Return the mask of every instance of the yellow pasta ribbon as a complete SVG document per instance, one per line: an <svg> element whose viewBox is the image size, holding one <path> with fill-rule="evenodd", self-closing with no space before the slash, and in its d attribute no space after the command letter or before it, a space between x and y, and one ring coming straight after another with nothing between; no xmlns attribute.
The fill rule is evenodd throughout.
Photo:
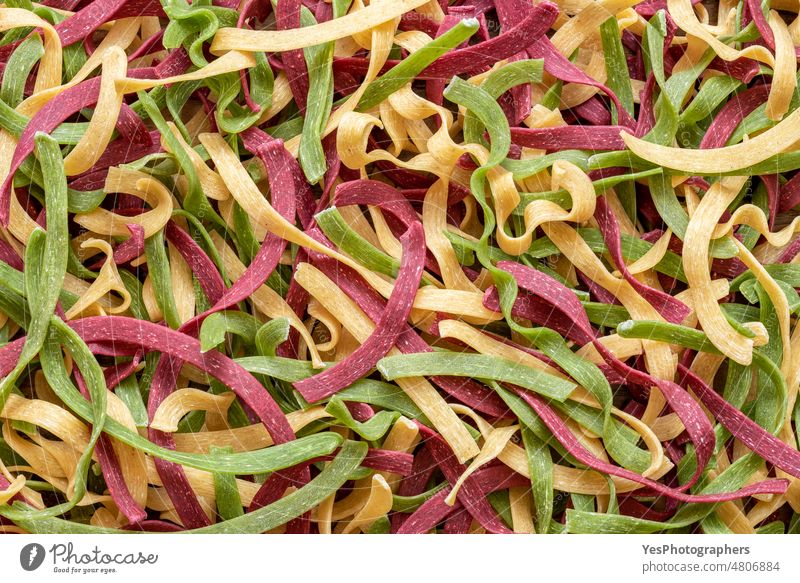
<svg viewBox="0 0 800 583"><path fill-rule="evenodd" d="M722 353L740 364L750 364L752 358L753 340L742 335L729 324L713 295L709 265L709 247L711 235L717 222L727 207L734 199L746 181L746 177L729 177L721 179L711 187L691 216L684 240L683 264L688 284L694 295L694 306L698 319L709 339Z"/></svg>
<svg viewBox="0 0 800 583"><path fill-rule="evenodd" d="M474 441L459 419L455 415L439 393L428 381L421 377L409 377L396 380L398 384L423 412L451 447L457 458L463 462L476 456L479 451ZM306 263L298 264L295 274L295 280L332 313L339 315L343 326L348 329L359 342L364 343L376 326L353 301L331 280L316 268ZM401 354L394 348L389 351L388 355Z"/></svg>
<svg viewBox="0 0 800 583"><path fill-rule="evenodd" d="M34 94L60 84L62 73L62 48L60 39L54 27L48 22L29 11L19 8L1 7L0 12L0 31L4 32L11 29L23 27L34 27L42 30L44 38L44 53L41 59L38 73L34 86Z"/></svg>
<svg viewBox="0 0 800 583"><path fill-rule="evenodd" d="M161 182L144 173L119 167L111 167L103 190L108 193L120 192L138 197L151 206L151 210L135 216L123 216L99 207L88 213L75 215L75 222L92 232L103 235L117 237L129 237L130 233L127 228L126 224L137 224L143 228L145 239L162 230L171 217L173 206L172 195Z"/></svg>
<svg viewBox="0 0 800 583"><path fill-rule="evenodd" d="M73 176L89 170L101 156L111 140L119 114L123 99L121 94L117 93L114 83L119 79L124 78L127 68L127 56L121 48L115 46L107 49L103 57L103 65L98 100L93 115L85 133L80 140L64 159L64 169L67 176Z"/></svg>
<svg viewBox="0 0 800 583"><path fill-rule="evenodd" d="M771 9L768 22L775 40L775 63L771 88L769 93L765 113L771 120L780 120L788 110L797 84L797 62L794 43L787 25L777 12Z"/></svg>
<svg viewBox="0 0 800 583"><path fill-rule="evenodd" d="M178 431L178 423L186 414L192 411L199 411L212 412L221 415L226 415L229 407L235 399L235 393L229 392L217 395L196 389L185 388L176 390L166 397L159 406L149 426L154 429L169 433L174 433Z"/></svg>
<svg viewBox="0 0 800 583"><path fill-rule="evenodd" d="M339 18L304 28L301 34L296 30L256 31L233 28L223 28L217 31L211 46L212 53L219 54L225 51L235 50L244 51L268 51L280 52L303 48L332 41L351 36L372 29L425 4L430 0L392 0L388 2L374 2L368 6Z"/></svg>

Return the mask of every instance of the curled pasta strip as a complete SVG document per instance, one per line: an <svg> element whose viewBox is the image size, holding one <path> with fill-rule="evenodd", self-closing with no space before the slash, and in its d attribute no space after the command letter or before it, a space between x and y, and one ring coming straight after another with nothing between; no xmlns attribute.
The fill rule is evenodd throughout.
<svg viewBox="0 0 800 583"><path fill-rule="evenodd" d="M106 49L103 57L102 74L96 111L91 120L86 132L81 139L64 159L64 169L67 176L77 175L90 169L97 161L105 150L112 137L120 111L123 96L116 91L115 84L116 80L124 78L127 70L127 54L119 47L113 46Z"/></svg>
<svg viewBox="0 0 800 583"><path fill-rule="evenodd" d="M120 192L138 197L151 206L152 210L130 217L117 214L99 207L88 213L75 215L75 221L85 228L97 234L116 237L129 237L130 233L126 224L137 224L143 228L145 238L149 237L161 230L170 219L173 209L173 201L170 193L163 184L148 175L138 171L114 167L109 169L104 189L107 192Z"/></svg>
<svg viewBox="0 0 800 583"><path fill-rule="evenodd" d="M315 320L323 324L330 335L330 340L316 345L319 352L328 352L334 350L338 344L341 337L341 333L342 325L335 317L316 301L309 301L308 312Z"/></svg>
<svg viewBox="0 0 800 583"><path fill-rule="evenodd" d="M713 296L711 285L711 278L708 267L710 238L717 222L726 208L738 193L745 181L744 177L723 178L714 184L695 210L689 222L685 237L683 263L689 287L693 290L697 317L708 337L723 354L742 364L749 364L752 359L753 341L731 327Z"/></svg>
<svg viewBox="0 0 800 583"><path fill-rule="evenodd" d="M519 202L519 196L514 188L513 195L516 200L505 200L494 190L498 226L497 231L498 242L504 251L513 255L520 255L530 247L534 231L546 222L565 221L581 223L591 218L595 209L596 195L591 181L585 173L572 163L564 160L557 160L552 166L551 190L565 189L572 197L572 207L570 211L566 211L556 203L544 200L533 201L524 208L525 233L517 237L510 237L505 233L504 226L505 222Z"/></svg>
<svg viewBox="0 0 800 583"><path fill-rule="evenodd" d="M666 168L677 169L687 174L706 175L715 175L723 173L735 173L785 151L800 139L800 123L800 110L796 110L772 128L744 142L730 146L697 150L670 147L654 144L637 138L623 131L621 135L627 147L636 155L648 161Z"/></svg>
<svg viewBox="0 0 800 583"><path fill-rule="evenodd" d="M193 281L193 277L191 269L174 245L168 244L168 253L170 268L170 276L172 293L175 299L175 303L179 319L182 324L191 319L195 315L196 299Z"/></svg>
<svg viewBox="0 0 800 583"><path fill-rule="evenodd" d="M149 426L154 429L169 433L174 433L178 431L178 423L186 414L192 411L203 411L224 416L236 396L231 392L216 395L195 389L189 388L175 390L158 407Z"/></svg>
<svg viewBox="0 0 800 583"><path fill-rule="evenodd" d="M42 30L44 38L44 50L34 87L34 93L46 90L60 84L62 75L62 47L60 39L55 29L50 23L27 10L19 8L12 8L4 7L0 12L0 30L4 31L21 27L32 27Z"/></svg>
<svg viewBox="0 0 800 583"><path fill-rule="evenodd" d="M339 532L343 534L348 534L358 530L366 530L377 519L385 515L391 510L393 501L391 489L385 479L381 475L377 474L372 477L372 481L369 496L363 506L348 524L343 527Z"/></svg>
<svg viewBox="0 0 800 583"><path fill-rule="evenodd" d="M456 499L458 492L466 479L481 467L496 458L503 450L513 435L519 430L519 426L510 426L506 427L495 428L490 431L480 452L472 461L467 469L460 476L445 500L446 503L451 506L455 504Z"/></svg>
<svg viewBox="0 0 800 583"><path fill-rule="evenodd" d="M172 437L175 441L177 450L192 453L206 453L212 445L220 447L229 447L238 452L262 449L273 444L273 440L262 423L238 428L221 429L196 433L174 433ZM286 415L292 429L297 432L315 421L332 417L322 406L315 406L307 409L293 412Z"/></svg>
<svg viewBox="0 0 800 583"><path fill-rule="evenodd" d="M478 452L475 442L435 388L423 377L406 377L398 380L398 384L425 414L450 445L461 462L473 458ZM309 264L301 264L296 271L295 279L330 312L340 314L342 324L360 342L365 341L375 328L374 324L353 301L348 298L335 284L321 272ZM389 351L389 355L400 353L395 347Z"/></svg>
<svg viewBox="0 0 800 583"><path fill-rule="evenodd" d="M771 9L768 22L775 41L775 64L772 85L767 101L765 113L771 120L780 120L788 111L792 97L797 85L797 62L794 43L787 25L777 12Z"/></svg>
<svg viewBox="0 0 800 583"><path fill-rule="evenodd" d="M129 308L131 301L131 296L120 276L112 257L113 252L108 242L98 239L89 239L81 244L81 248L94 248L100 250L108 256L96 279L80 298L66 313L67 319L73 319L87 310L100 299L112 291L117 292L122 298L122 302L115 306L107 306L106 311L115 314L123 313Z"/></svg>
<svg viewBox="0 0 800 583"><path fill-rule="evenodd" d="M658 240L644 255L634 262L628 265L628 270L633 274L639 274L653 269L663 258L668 250L670 240L672 236L672 231L668 228ZM614 275L619 275L616 271Z"/></svg>

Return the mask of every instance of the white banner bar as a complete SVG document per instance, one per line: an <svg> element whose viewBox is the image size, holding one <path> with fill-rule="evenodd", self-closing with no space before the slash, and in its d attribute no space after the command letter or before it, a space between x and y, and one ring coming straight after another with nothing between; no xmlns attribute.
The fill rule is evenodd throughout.
<svg viewBox="0 0 800 583"><path fill-rule="evenodd" d="M62 536L9 536L0 538L0 571L3 581L62 581L88 578L105 580L180 583L251 581L285 581L335 583L414 581L514 582L569 581L671 581L678 576L683 581L724 582L758 580L763 583L800 580L799 538L788 536L625 535L543 536L391 536L317 536L255 535L202 536L176 535Z"/></svg>

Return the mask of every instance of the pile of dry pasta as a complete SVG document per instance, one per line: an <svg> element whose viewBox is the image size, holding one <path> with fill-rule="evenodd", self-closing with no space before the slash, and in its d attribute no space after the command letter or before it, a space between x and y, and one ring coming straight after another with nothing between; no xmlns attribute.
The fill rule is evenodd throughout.
<svg viewBox="0 0 800 583"><path fill-rule="evenodd" d="M800 533L800 313L800 94L797 90L800 20L796 1L722 0L715 6L690 0L212 0L6 0L0 17L0 531L54 533L166 532L231 533Z"/></svg>

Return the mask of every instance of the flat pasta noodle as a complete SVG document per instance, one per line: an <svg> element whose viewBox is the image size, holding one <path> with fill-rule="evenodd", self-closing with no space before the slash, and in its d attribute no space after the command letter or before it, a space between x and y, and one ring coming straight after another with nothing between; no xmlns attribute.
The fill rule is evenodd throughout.
<svg viewBox="0 0 800 583"><path fill-rule="evenodd" d="M221 415L225 415L234 397L232 393L214 395L194 389L188 388L177 390L167 397L159 406L150 423L150 427L168 433L178 432L178 423L188 412L197 411L214 412Z"/></svg>
<svg viewBox="0 0 800 583"><path fill-rule="evenodd" d="M127 68L127 58L125 52L120 48L115 46L107 48L103 57L102 73L96 112L92 117L86 132L81 139L64 159L64 172L69 176L77 175L86 171L94 165L100 157L110 141L119 115L119 111L123 101L122 95L117 93L115 86L116 79L124 78Z"/></svg>
<svg viewBox="0 0 800 583"><path fill-rule="evenodd" d="M303 35L298 35L294 30L274 31L247 31L239 29L222 29L218 31L211 46L211 50L218 52L234 50L251 51L285 51L302 48L351 36L358 33L372 29L403 14L427 4L430 0L399 0L390 2L374 2L368 6L337 19L315 25L305 30Z"/></svg>
<svg viewBox="0 0 800 583"><path fill-rule="evenodd" d="M112 291L118 292L123 298L121 304L104 306L104 311L113 314L123 313L127 311L131 301L131 296L120 277L112 257L112 251L110 245L105 241L97 239L89 239L80 245L84 249L93 247L102 251L106 254L106 260L103 265L98 276L80 298L66 313L67 319L75 318L86 310L88 310L102 298Z"/></svg>
<svg viewBox="0 0 800 583"><path fill-rule="evenodd" d="M379 518L385 515L391 510L392 504L392 499L391 490L385 479L379 475L375 475L372 479L372 483L369 496L361 509L357 512L353 518L340 532L343 534L350 534L357 530L366 530Z"/></svg>
<svg viewBox="0 0 800 583"><path fill-rule="evenodd" d="M652 163L673 169L679 169L686 173L705 175L715 175L725 173L734 173L755 165L783 152L800 138L796 128L800 115L796 110L775 126L744 142L726 147L695 150L662 146L641 140L623 131L621 135L627 147L636 155Z"/></svg>
<svg viewBox="0 0 800 583"><path fill-rule="evenodd" d="M774 65L774 56L764 47L757 46L749 47L739 51L723 43L706 29L698 20L690 0L667 0L667 4L670 15L682 30L706 43L721 58L727 61L733 61L740 58L751 58L757 61L762 62L770 66Z"/></svg>
<svg viewBox="0 0 800 583"><path fill-rule="evenodd" d="M752 357L753 341L732 328L725 318L716 301L709 301L708 297L711 293L710 274L707 267L708 249L711 232L727 206L739 192L745 181L744 177L723 178L714 185L695 211L689 223L686 235L686 248L683 262L690 288L694 290L695 298L695 311L704 330L711 340L724 353L740 364L750 364Z"/></svg>
<svg viewBox="0 0 800 583"><path fill-rule="evenodd" d="M127 224L136 224L143 227L145 238L149 237L163 228L170 218L173 208L173 200L170 193L163 184L144 173L138 171L119 168L110 170L105 182L104 191L109 192L118 192L136 196L152 206L152 210L133 217L124 217L102 208L97 208L90 212L76 216L76 222L85 228L97 234L111 236L129 236Z"/></svg>
<svg viewBox="0 0 800 583"><path fill-rule="evenodd" d="M787 25L776 12L771 11L769 15L769 25L775 40L775 62L773 82L767 102L765 113L770 119L777 120L781 119L788 111L791 98L797 85L797 61L795 55L794 43Z"/></svg>
<svg viewBox="0 0 800 583"><path fill-rule="evenodd" d="M517 204L509 205L504 209L498 208L501 203L496 194L496 210L498 217L498 243L505 252L516 256L530 246L533 234L539 226L547 222L558 221L565 221L581 223L587 221L594 213L596 196L589 177L575 165L565 161L558 161L553 164L551 172L551 190L557 191L563 188L568 192L572 200L572 208L568 213L559 205L546 200L530 202L524 209L525 233L516 239L509 238L503 230L505 221L510 214L510 208L515 208L519 201L517 196Z"/></svg>
<svg viewBox="0 0 800 583"><path fill-rule="evenodd" d="M0 29L5 30L29 26L39 28L43 31L44 39L44 53L41 60L41 65L35 81L34 92L38 93L60 84L62 73L62 47L60 39L54 27L48 22L29 11L19 8L12 8L4 7L0 15Z"/></svg>
<svg viewBox="0 0 800 583"><path fill-rule="evenodd" d="M37 91L20 105L21 113L31 114L37 111L57 94L80 83L98 67L100 66L107 50L116 47L127 49L134 41L142 25L140 18L122 18L115 21L95 50L72 78L67 83L45 90Z"/></svg>

